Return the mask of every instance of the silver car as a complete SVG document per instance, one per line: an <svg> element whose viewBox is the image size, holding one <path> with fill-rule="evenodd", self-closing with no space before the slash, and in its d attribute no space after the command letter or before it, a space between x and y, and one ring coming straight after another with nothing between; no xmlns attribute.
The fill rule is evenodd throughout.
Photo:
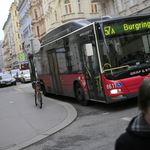
<svg viewBox="0 0 150 150"><path fill-rule="evenodd" d="M29 70L24 70L23 72L22 70L21 77L21 83L23 83L31 81L31 79Z"/></svg>
<svg viewBox="0 0 150 150"><path fill-rule="evenodd" d="M0 87L10 85L16 85L16 80L9 74L0 74Z"/></svg>

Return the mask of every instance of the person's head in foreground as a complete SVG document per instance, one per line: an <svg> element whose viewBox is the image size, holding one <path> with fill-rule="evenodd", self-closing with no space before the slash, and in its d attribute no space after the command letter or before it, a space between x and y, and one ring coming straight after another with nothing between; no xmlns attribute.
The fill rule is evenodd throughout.
<svg viewBox="0 0 150 150"><path fill-rule="evenodd" d="M141 110L143 114L145 114L146 119L148 124L150 125L150 78L146 78L148 79L145 79L142 83L139 88L138 102L138 106L140 110Z"/></svg>
<svg viewBox="0 0 150 150"><path fill-rule="evenodd" d="M121 135L116 141L115 146L115 150L150 150L150 78L148 78L143 81L139 88L138 99L138 106L141 112L138 116L134 117L130 122L127 128L125 133L121 134Z"/></svg>

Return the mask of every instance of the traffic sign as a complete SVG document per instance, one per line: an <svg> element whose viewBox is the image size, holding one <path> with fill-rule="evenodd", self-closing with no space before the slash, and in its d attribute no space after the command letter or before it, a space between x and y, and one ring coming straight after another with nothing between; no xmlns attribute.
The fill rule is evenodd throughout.
<svg viewBox="0 0 150 150"><path fill-rule="evenodd" d="M40 45L41 45L38 39L32 37L30 38L29 38L25 41L24 46L25 49L27 53L33 53L33 50L35 54L36 53L40 50ZM33 49L32 50L32 48L33 48Z"/></svg>

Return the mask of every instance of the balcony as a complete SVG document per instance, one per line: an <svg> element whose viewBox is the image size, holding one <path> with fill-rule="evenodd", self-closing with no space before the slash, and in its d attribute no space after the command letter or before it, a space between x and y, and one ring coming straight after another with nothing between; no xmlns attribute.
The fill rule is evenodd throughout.
<svg viewBox="0 0 150 150"><path fill-rule="evenodd" d="M91 0L91 2L105 2L105 0Z"/></svg>
<svg viewBox="0 0 150 150"><path fill-rule="evenodd" d="M84 17L84 14L80 14L76 15L75 13L68 13L70 14L66 14L62 16L62 20L60 20L64 23L67 22L71 20L83 19L84 19L85 15ZM74 19L72 19L72 18L73 18Z"/></svg>

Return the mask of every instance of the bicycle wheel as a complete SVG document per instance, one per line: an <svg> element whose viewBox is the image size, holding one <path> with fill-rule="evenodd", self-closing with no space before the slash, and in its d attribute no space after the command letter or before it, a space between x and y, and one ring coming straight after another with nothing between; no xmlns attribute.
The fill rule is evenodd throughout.
<svg viewBox="0 0 150 150"><path fill-rule="evenodd" d="M38 103L38 98L37 91L35 91L35 104L37 107Z"/></svg>
<svg viewBox="0 0 150 150"><path fill-rule="evenodd" d="M38 103L39 103L39 107L42 108L42 96L40 91L38 92L39 96Z"/></svg>

